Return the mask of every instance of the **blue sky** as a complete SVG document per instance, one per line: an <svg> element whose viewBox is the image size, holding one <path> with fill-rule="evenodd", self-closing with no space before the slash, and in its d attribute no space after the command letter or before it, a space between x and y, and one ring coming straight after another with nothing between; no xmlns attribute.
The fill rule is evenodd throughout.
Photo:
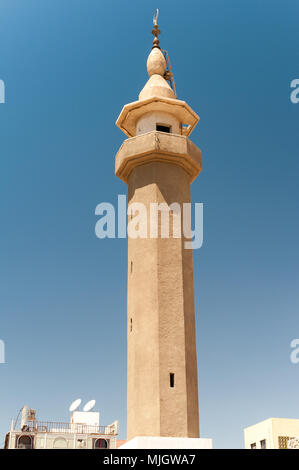
<svg viewBox="0 0 299 470"><path fill-rule="evenodd" d="M199 387L201 435L214 438L214 447L243 447L243 427L271 416L299 418L299 366L290 362L290 341L299 337L298 306L299 225L298 218L299 174L298 149L299 106L290 102L290 82L299 76L298 22L299 6L295 0L249 0L153 1L47 0L0 0L0 77L6 84L6 103L0 105L0 206L1 220L0 243L0 337L5 341L7 364L0 364L0 433L3 441L9 424L24 403L37 409L40 420L68 421L68 405L76 398L96 399L103 425L120 419L121 437L125 438L126 374L126 286L127 240L98 240L94 233L96 204L104 201L116 203L118 194L126 194L126 187L114 174L114 156L125 137L114 123L124 104L136 100L147 79L145 63L151 47L152 17L157 6L160 10L161 46L169 51L176 82L178 97L187 101L202 119L190 138L202 149L203 172L192 186L192 202L204 202L204 245L194 255L195 296L200 380Z"/></svg>

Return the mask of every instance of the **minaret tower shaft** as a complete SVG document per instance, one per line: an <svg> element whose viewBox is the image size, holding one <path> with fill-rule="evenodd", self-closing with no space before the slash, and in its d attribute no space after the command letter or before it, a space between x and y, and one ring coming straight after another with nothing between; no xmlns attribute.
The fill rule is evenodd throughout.
<svg viewBox="0 0 299 470"><path fill-rule="evenodd" d="M144 238L128 238L127 364L127 440L139 436L199 437L198 391L193 278L193 263L192 250L185 248L185 237L175 238L171 232L169 238L163 238L160 229L157 238L151 238L148 231L148 236ZM116 156L115 169L116 175L128 185L128 204L141 203L147 208L147 227L151 222L151 204L155 203L169 206L173 203L178 203L182 213L184 203L190 203L190 184L201 171L201 150L187 138L200 118L184 101L176 99L176 95L165 79L166 61L160 49L158 36L160 32L156 23L153 30L154 37L153 47L147 61L147 69L150 78L139 95L139 100L124 106L116 124L127 136ZM170 222L173 215L170 210Z"/></svg>

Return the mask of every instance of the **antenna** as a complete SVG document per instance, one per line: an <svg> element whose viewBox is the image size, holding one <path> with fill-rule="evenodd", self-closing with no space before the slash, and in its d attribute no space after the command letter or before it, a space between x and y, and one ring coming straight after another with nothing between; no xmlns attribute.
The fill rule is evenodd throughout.
<svg viewBox="0 0 299 470"><path fill-rule="evenodd" d="M95 405L96 401L95 400L91 400L89 401L84 405L83 410L85 412L87 412L91 410Z"/></svg>
<svg viewBox="0 0 299 470"><path fill-rule="evenodd" d="M80 405L82 400L79 398L72 402L69 408L69 411L72 412L76 410Z"/></svg>
<svg viewBox="0 0 299 470"><path fill-rule="evenodd" d="M162 50L166 63L166 70L164 76L164 77L169 83L173 91L174 91L175 97L176 98L177 96L175 84L174 77L171 66L169 56L168 51L164 50Z"/></svg>
<svg viewBox="0 0 299 470"><path fill-rule="evenodd" d="M16 429L19 417L23 409L23 406L19 411L16 418L14 425L15 430Z"/></svg>

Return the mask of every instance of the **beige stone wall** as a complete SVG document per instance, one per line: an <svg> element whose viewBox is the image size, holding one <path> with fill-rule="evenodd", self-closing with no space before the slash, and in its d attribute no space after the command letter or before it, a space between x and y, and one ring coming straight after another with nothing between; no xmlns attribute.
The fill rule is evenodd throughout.
<svg viewBox="0 0 299 470"><path fill-rule="evenodd" d="M128 439L138 435L149 436L199 437L197 371L195 331L192 251L183 248L183 239L163 239L160 236L156 239L146 238L129 239L128 244L128 399L127 407ZM135 167L128 178L128 202L142 202L148 209L148 225L151 202L165 202L169 205L174 202L182 203L190 201L190 177L182 167L169 163L153 162ZM174 388L170 387L170 373L174 374Z"/></svg>

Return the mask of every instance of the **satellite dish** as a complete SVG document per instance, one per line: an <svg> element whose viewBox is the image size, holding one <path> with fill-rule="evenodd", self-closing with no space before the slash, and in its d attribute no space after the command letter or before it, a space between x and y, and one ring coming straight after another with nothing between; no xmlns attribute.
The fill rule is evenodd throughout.
<svg viewBox="0 0 299 470"><path fill-rule="evenodd" d="M91 400L89 401L84 405L83 410L85 412L87 412L91 410L95 405L96 401L95 400Z"/></svg>
<svg viewBox="0 0 299 470"><path fill-rule="evenodd" d="M70 413L71 412L77 409L80 405L82 400L80 399L76 399L76 400L72 402L69 408Z"/></svg>

